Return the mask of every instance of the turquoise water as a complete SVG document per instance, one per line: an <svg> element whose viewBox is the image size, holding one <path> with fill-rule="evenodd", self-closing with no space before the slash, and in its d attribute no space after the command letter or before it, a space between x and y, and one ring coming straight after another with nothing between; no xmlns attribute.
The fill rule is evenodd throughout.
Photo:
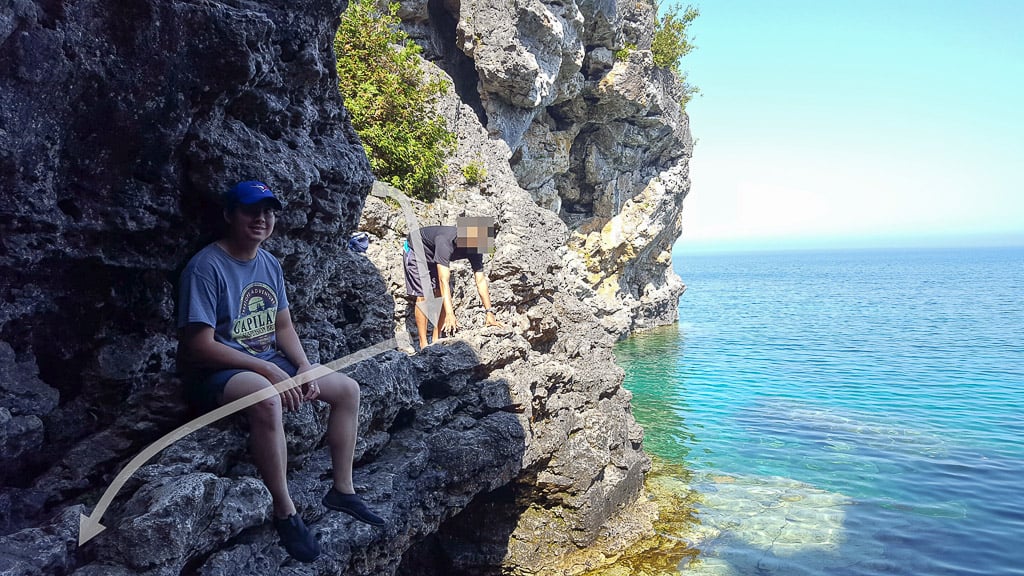
<svg viewBox="0 0 1024 576"><path fill-rule="evenodd" d="M689 256L675 259L675 269L689 286L680 303L680 324L621 342L615 353L627 373L625 386L634 393L634 412L646 431L645 448L657 457L686 464L693 474L685 484L703 495L696 534L678 534L700 549L700 561L680 569L709 574L771 574L1024 575L1024 249L804 252Z"/></svg>

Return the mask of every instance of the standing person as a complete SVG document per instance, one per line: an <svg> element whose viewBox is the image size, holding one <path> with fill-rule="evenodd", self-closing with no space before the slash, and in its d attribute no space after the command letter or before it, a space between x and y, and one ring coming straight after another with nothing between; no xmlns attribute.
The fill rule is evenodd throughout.
<svg viewBox="0 0 1024 576"><path fill-rule="evenodd" d="M486 326L503 326L496 319L490 300L487 279L483 271L483 256L494 245L495 227L492 218L459 217L456 226L430 226L419 229L433 296L442 298L442 306L438 320L433 324L432 341L436 341L441 335L451 335L459 328L452 302L450 279L450 263L455 260L467 259L473 269L476 288L484 308ZM416 298L416 304L424 302L426 297L419 274L415 249L416 243L411 233L407 239L404 257L404 266L407 294ZM427 346L427 316L417 305L414 313L421 350Z"/></svg>
<svg viewBox="0 0 1024 576"><path fill-rule="evenodd" d="M265 184L254 181L241 182L225 194L223 216L227 224L225 236L198 251L185 268L180 281L178 366L186 380L186 395L201 409L207 410L243 397L313 368L303 349L292 322L282 269L276 258L259 246L273 233L277 212L284 207ZM349 513L364 522L381 527L385 521L368 509L354 490L352 478L353 455L357 432L360 391L357 383L346 375L334 372L248 407L250 454L273 499L274 525L287 552L299 561L312 562L320 553L320 544L299 516L288 491L286 441L282 418L283 410L296 411L305 402L320 400L330 404L327 438L333 465L333 485L321 501L325 507Z"/></svg>

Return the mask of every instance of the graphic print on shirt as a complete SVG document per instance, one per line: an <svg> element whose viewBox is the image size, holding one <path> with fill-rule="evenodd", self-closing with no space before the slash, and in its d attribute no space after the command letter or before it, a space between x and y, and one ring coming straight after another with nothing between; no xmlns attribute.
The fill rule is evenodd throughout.
<svg viewBox="0 0 1024 576"><path fill-rule="evenodd" d="M239 312L233 323L231 337L250 353L256 355L270 350L272 345L275 331L278 300L276 293L269 285L261 282L253 282L244 288L241 295Z"/></svg>

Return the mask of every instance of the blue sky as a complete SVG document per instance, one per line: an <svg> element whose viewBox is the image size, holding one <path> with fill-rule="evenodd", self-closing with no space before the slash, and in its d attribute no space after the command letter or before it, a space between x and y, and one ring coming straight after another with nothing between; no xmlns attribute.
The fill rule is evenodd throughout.
<svg viewBox="0 0 1024 576"><path fill-rule="evenodd" d="M911 244L1024 243L1024 19L1024 0L889 1L718 0L693 3L702 13L689 29L697 48L682 61L691 81L704 92L687 106L696 145L691 167L692 189L684 204L684 229L678 250L907 245Z"/></svg>

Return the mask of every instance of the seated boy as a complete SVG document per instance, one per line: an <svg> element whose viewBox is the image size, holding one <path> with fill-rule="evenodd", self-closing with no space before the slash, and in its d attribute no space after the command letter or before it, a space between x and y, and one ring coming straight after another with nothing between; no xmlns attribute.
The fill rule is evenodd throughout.
<svg viewBox="0 0 1024 576"><path fill-rule="evenodd" d="M179 334L178 365L186 380L186 392L191 401L207 411L312 369L293 325L286 294L282 269L275 257L259 246L273 233L277 212L284 207L270 189L259 181L240 182L226 194L223 213L227 227L223 237L200 250L188 263L181 277L178 322ZM286 476L287 454L282 412L298 410L303 403L320 400L330 404L327 438L333 465L333 486L321 500L326 507L348 513L362 521L379 527L385 523L353 492L352 465L357 432L360 391L357 382L340 373L333 372L246 408L250 429L250 450L255 464L273 499L274 525L288 554L303 562L313 562L320 553L319 543L300 517L289 494Z"/></svg>

